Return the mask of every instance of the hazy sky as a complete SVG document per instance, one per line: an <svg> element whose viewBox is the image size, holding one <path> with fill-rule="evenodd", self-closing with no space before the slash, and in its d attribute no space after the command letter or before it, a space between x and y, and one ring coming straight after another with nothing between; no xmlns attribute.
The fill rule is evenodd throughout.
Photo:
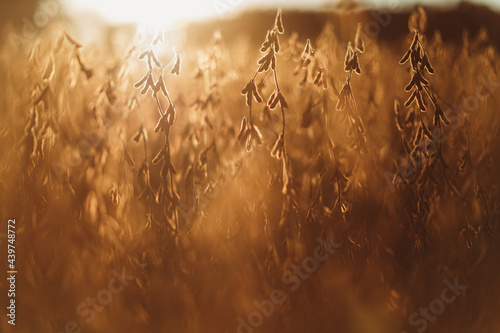
<svg viewBox="0 0 500 333"><path fill-rule="evenodd" d="M171 25L177 22L229 16L250 8L275 8L279 6L285 8L301 8L318 9L325 5L336 5L340 0L140 0L65 0L67 12L76 16L85 11L97 13L109 22L117 23L132 22ZM416 3L453 5L458 4L459 0L382 0L358 0L359 2L384 7L390 4L395 7L402 6L410 6ZM500 0L470 0L477 3L485 3L500 10Z"/></svg>
<svg viewBox="0 0 500 333"><path fill-rule="evenodd" d="M289 6L302 7L306 4L310 7L315 7L324 4L334 4L339 1L317 0L254 0L233 0L239 2L243 5L257 6L262 4L273 5L273 6L278 5L285 7ZM391 0L360 0L359 2L381 6L387 5L387 3L399 3L403 5L412 5L416 3L420 3L430 5L438 4L451 5L457 5L461 0ZM497 9L500 9L500 0L470 0L470 2L487 4Z"/></svg>

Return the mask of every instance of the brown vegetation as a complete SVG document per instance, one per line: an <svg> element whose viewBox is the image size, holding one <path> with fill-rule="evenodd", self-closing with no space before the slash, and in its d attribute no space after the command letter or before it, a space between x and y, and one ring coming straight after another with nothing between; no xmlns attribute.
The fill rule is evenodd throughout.
<svg viewBox="0 0 500 333"><path fill-rule="evenodd" d="M136 41L125 55L114 56L82 44L56 26L47 27L26 56L7 41L0 49L1 110L0 175L2 219L17 218L18 315L16 328L0 321L1 332L63 332L70 321L86 332L233 332L256 311L277 289L286 297L252 332L416 332L423 324L410 324L411 315L442 294L444 280L457 280L468 288L425 326L427 332L500 332L498 220L500 204L499 175L500 122L496 109L499 101L498 51L491 45L486 28L472 35L465 30L461 42L444 42L439 32L427 33L425 12L419 8L410 18L405 38L389 45L363 35L363 22L344 20L349 37L341 41L333 25L327 23L317 38L300 36L287 28L287 13L279 11L262 45L255 45L242 37L227 44L224 35L216 32L204 48L188 43L173 52L158 32ZM107 287L111 278L122 271L135 278L91 317L86 301ZM312 269L303 263L316 256L329 258ZM318 243L335 245L330 254L328 246L317 252ZM3 296L6 282L0 281L0 291Z"/></svg>

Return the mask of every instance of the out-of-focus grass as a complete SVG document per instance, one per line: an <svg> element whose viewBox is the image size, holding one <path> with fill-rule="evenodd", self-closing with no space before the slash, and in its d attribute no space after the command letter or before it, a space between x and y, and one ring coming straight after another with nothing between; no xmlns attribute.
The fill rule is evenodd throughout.
<svg viewBox="0 0 500 333"><path fill-rule="evenodd" d="M357 21L346 18L342 27L348 36L312 41L323 53L332 81L326 92L309 84L298 86L299 77L294 75L305 40L302 35L293 41L284 12L285 34L280 38L284 54L278 58L280 86L287 99L287 149L290 155L294 205L283 223L282 167L279 161L270 157L270 147L281 130L281 114L275 110L267 113L263 103L254 105L254 117L264 135L262 144L245 153L236 138L242 114L248 112L240 92L255 69L260 47L242 37L229 43L224 35L202 47L187 41L180 52L183 60L181 75L165 79L177 109L177 120L170 133L171 156L177 171L173 181L181 199L178 209L180 229L175 231L165 209L169 201L153 205L153 225L146 230L148 202L136 199L145 187L144 177L136 177L144 156L144 147L133 140L142 125L148 134L148 161L163 146L163 137L153 132L158 115L153 97L140 95L133 85L147 69L136 58L140 50L112 56L106 50L84 45L79 50L84 67L93 71L88 78L77 61L74 44L54 26L45 29L28 57L7 42L0 51L0 79L2 83L0 161L2 216L17 218L18 315L15 329L1 319L2 332L62 332L68 320L76 322L83 332L235 332L240 316L245 319L258 308L252 303L267 300L272 289L282 289L288 297L255 332L383 332L416 331L407 321L411 314L441 295L443 280L456 278L469 288L428 325L427 331L490 332L498 331L498 236L480 232L467 248L462 229L483 227L488 216L492 228L497 227L499 191L497 174L499 137L497 51L473 36L472 45L440 42L435 35L424 35L435 74L431 86L445 106L461 105L477 92L487 93L483 80L492 82L491 93L467 114L468 124L457 123L445 128L444 154L448 167L444 171L461 196L453 195L438 168L426 196L430 211L425 215L418 212L414 185L394 186L387 175L396 173L396 164L406 157L394 120L393 100L405 101L408 71L398 63L410 40L395 40L389 45L371 40L359 61L363 74L352 78L352 88L366 132L367 153L351 150L345 113L336 111L337 95L345 81L343 43L353 39ZM342 246L294 290L281 277L314 253L318 237L333 239ZM76 312L79 305L109 286L112 270L137 277L89 322ZM472 178L471 167L458 169L470 141L470 158L478 179ZM172 56L169 44L157 47L159 62L166 63ZM157 192L161 181L159 165L151 167L151 186ZM300 126L310 100L314 103L309 126ZM272 93L272 81L264 81L261 90L266 98ZM482 201L474 194L476 183L483 187L487 197ZM347 177L347 184L332 181L339 170ZM205 164L199 155L215 141L215 150L208 151ZM409 119L405 124L409 136L415 126ZM431 125L432 110L424 118ZM335 203L340 195L344 209ZM7 284L1 281L2 295Z"/></svg>

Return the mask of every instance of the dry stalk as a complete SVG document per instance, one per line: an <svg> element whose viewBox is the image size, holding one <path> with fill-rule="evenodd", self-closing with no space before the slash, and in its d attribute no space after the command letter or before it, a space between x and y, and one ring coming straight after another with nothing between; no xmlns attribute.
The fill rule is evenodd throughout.
<svg viewBox="0 0 500 333"><path fill-rule="evenodd" d="M176 171L171 160L171 148L169 138L170 130L175 121L176 113L176 108L171 98L164 82L164 74L169 68L172 75L178 75L181 67L181 61L179 55L174 51L175 55L171 62L163 67L155 83L153 71L155 67L162 67L155 54L153 46L161 42L162 37L155 37L149 47L139 55L138 60L144 60L147 64L148 72L133 86L137 88L142 87L141 94L146 94L151 87L152 92L152 96L155 100L157 108L160 118L154 130L155 133L160 132L164 133L165 141L164 145L152 160L152 164L162 163L160 174L162 181L156 194L152 189L149 178L149 160L146 152L144 164L139 171L139 175L146 175L146 188L140 197L147 198L150 203L150 213L146 227L150 228L151 222L154 219L152 215L152 202L153 197L157 203L164 203L163 208L164 216L174 231L179 233L179 227L177 209L180 199L175 189L174 178ZM160 91L167 100L168 106L165 112L161 103L160 96ZM146 130L142 129L142 136L139 132L138 136L144 139L145 150L147 150L147 145L145 131ZM169 222L173 220L175 224Z"/></svg>

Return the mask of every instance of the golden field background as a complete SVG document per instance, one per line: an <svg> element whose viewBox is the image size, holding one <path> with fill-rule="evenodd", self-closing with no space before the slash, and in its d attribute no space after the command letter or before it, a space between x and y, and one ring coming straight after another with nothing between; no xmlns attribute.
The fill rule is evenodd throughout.
<svg viewBox="0 0 500 333"><path fill-rule="evenodd" d="M83 45L57 20L42 30L28 52L5 39L0 49L0 79L2 83L0 135L0 194L3 231L8 217L17 219L16 264L18 270L16 327L9 326L3 312L0 332L126 332L237 332L240 317L246 320L277 288L287 296L253 332L415 332L423 326L409 323L410 315L441 296L445 281L457 280L468 288L426 326L425 332L498 332L500 258L498 252L499 174L499 88L497 36L486 28L440 34L435 28L441 16L430 11L428 29L421 29L422 43L436 74L425 74L429 87L451 124L433 124L435 108L425 95L426 112L420 112L416 103L403 107L410 94L404 90L410 79L410 64L398 64L412 42L413 35L408 28L409 13L400 14L376 36L363 35L365 50L357 53L361 75L346 72L344 58L348 41L354 46L358 21L362 28L374 20L368 13L332 14L332 23L315 30L314 15L289 18L285 9L276 64L277 79L287 103L285 140L287 167L284 174L281 160L270 155L283 126L280 107L270 111L265 104L275 87L271 70L256 77L263 103L252 102L252 120L261 132L261 143L243 147L237 138L243 116L251 117L242 90L258 69L259 49L275 19L275 13L254 13L228 23L199 26L187 29L185 42L176 48L182 62L179 75L164 74L165 84L177 112L168 137L171 161L177 172L163 178L162 164L151 163L166 141L163 134L153 132L159 120L158 106L150 90L144 95L133 85L149 71L145 61L137 59L157 34L145 32L122 40L103 38L104 44ZM340 246L293 290L286 280L298 265L315 253L318 238ZM134 278L91 318L78 312L79 306L109 287L109 282L123 272ZM445 139L435 142L443 159L424 158L413 171L405 146L426 148L434 142L428 137L416 143L420 122ZM351 74L350 84L364 133L352 122L353 108L337 109L340 91ZM313 83L318 67L300 68L308 38L328 84L327 89ZM152 47L160 63L166 66L175 55L167 37ZM399 167L409 177L406 183L392 180ZM399 100L402 131L398 131L394 103ZM421 14L411 18L409 23L424 28ZM158 94L162 112L168 107L166 96ZM8 287L4 279L0 279L1 302ZM152 70L156 82L163 66ZM298 17L310 17L311 22L298 22ZM6 237L0 239L2 248L6 247ZM0 267L7 271L3 255Z"/></svg>

